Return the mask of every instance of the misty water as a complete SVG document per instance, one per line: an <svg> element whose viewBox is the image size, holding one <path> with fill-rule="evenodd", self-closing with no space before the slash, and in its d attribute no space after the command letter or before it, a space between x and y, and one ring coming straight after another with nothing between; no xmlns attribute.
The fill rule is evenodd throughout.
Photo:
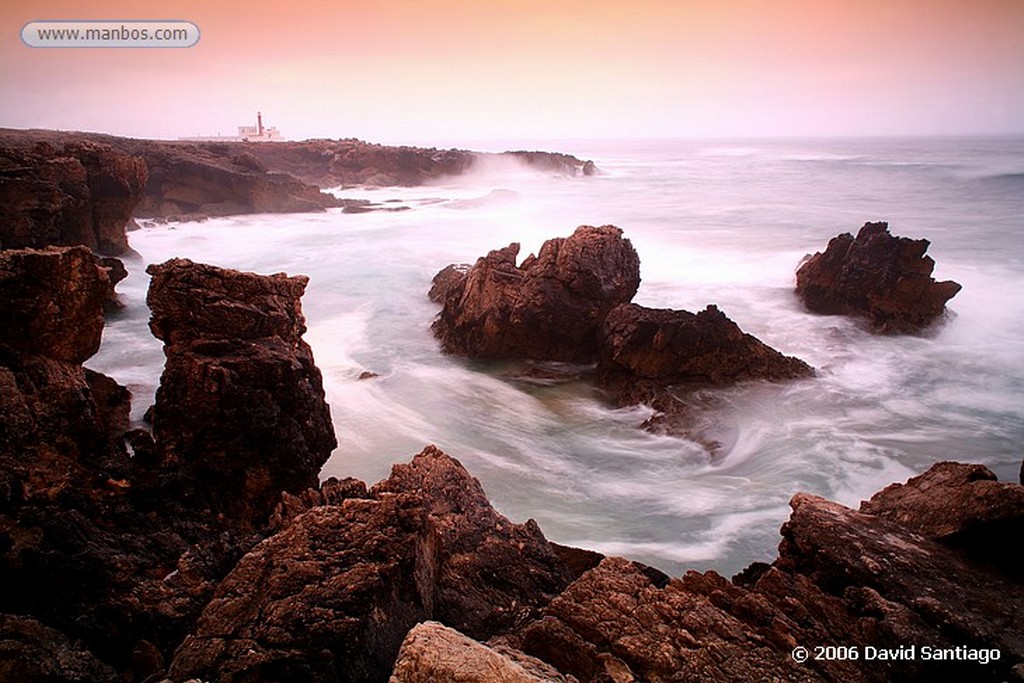
<svg viewBox="0 0 1024 683"><path fill-rule="evenodd" d="M372 484L432 442L459 460L480 480L496 509L517 522L534 517L550 539L643 561L675 575L691 567L734 573L752 561L773 559L791 495L804 490L853 506L875 491L947 459L984 463L1004 479L1017 480L1024 435L1024 139L569 143L544 146L594 159L605 175L570 180L498 165L476 176L429 187L337 190L342 196L372 199L405 211L244 216L142 228L129 236L142 260L128 260L131 276L117 287L127 308L106 326L101 352L87 363L131 388L136 421L152 401L163 362L161 346L148 332L144 264L178 257L261 273L307 274L311 280L302 303L340 444L321 476L355 476ZM640 255L642 280L636 303L696 311L713 302L745 330L782 352L801 358L819 370L814 379L778 384L756 383L701 392L687 399L700 411L703 434L724 444L714 456L696 443L639 430L649 409L612 409L588 383L530 384L510 378L507 368L442 355L428 328L439 308L425 298L433 274L450 262L471 262L489 250L520 242L522 259L549 237L568 236L581 223L621 227ZM793 293L795 269L804 256L823 249L830 238L872 220L888 220L894 234L930 240L936 279L954 279L965 287L950 303L951 319L928 336L873 337L852 320L806 314ZM357 379L367 369L378 377Z"/></svg>

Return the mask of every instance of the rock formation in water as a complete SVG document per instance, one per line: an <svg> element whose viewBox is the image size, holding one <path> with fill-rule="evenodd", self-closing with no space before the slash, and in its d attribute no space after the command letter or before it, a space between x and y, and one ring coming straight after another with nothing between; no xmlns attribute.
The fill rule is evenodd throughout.
<svg viewBox="0 0 1024 683"><path fill-rule="evenodd" d="M629 240L622 237L622 231L614 226L581 226L569 237L545 241L537 256L530 255L517 267L518 244L490 252L465 273L448 284L442 310L432 328L446 351L477 358L518 358L592 363L598 357L598 333L607 314L617 305L631 300L639 285L639 259Z"/></svg>
<svg viewBox="0 0 1024 683"><path fill-rule="evenodd" d="M258 527L272 510L282 490L299 491L316 485L320 468L337 445L319 371L314 364L310 347L301 338L306 328L299 301L309 279L303 276L262 276L176 259L146 269L152 277L147 301L152 311L151 328L155 336L165 342L166 362L151 420L162 468L173 469L189 495L243 525Z"/></svg>
<svg viewBox="0 0 1024 683"><path fill-rule="evenodd" d="M814 254L797 269L796 293L810 311L822 314L842 314L866 318L873 332L885 334L911 333L920 331L944 316L946 302L959 292L961 285L952 281L936 282L931 276L935 262L925 254L930 242L924 239L915 240L891 235L886 222L865 223L855 238L847 232L831 239L825 251Z"/></svg>
<svg viewBox="0 0 1024 683"><path fill-rule="evenodd" d="M147 182L147 169L143 159L120 152L105 144L54 133L34 137L22 131L0 131L0 248L9 249L80 245L104 254L121 255L129 252L125 227L143 196Z"/></svg>
<svg viewBox="0 0 1024 683"><path fill-rule="evenodd" d="M570 238L547 240L536 257L532 255L516 266L519 244L493 251L472 266L450 264L435 275L428 297L443 306L432 328L445 352L477 358L596 363L598 383L618 406L647 404L657 413L643 425L651 430L689 437L714 450L719 444L698 435L698 417L672 393L675 387L684 391L748 380L784 380L812 376L814 371L801 360L783 355L743 331L713 305L696 314L680 310L646 308L629 303L639 287L639 257L619 228L580 226ZM563 368L529 368L520 377L545 375L575 380L580 374Z"/></svg>
<svg viewBox="0 0 1024 683"><path fill-rule="evenodd" d="M713 304L697 314L682 310L646 308L635 304L623 304L612 310L606 318L602 329L598 373L607 384L625 381L653 380L664 385L712 386L747 380L784 380L810 376L814 371L803 361L781 354L743 331Z"/></svg>
<svg viewBox="0 0 1024 683"><path fill-rule="evenodd" d="M282 531L254 548L224 580L192 633L176 652L170 672L173 679L242 680L386 681L405 634L421 620L436 619L480 640L507 631L532 618L574 578L532 521L514 525L491 508L479 484L456 460L430 446L408 464L395 466L390 477L366 492L349 486L351 496L328 494L332 503L312 508L287 521Z"/></svg>

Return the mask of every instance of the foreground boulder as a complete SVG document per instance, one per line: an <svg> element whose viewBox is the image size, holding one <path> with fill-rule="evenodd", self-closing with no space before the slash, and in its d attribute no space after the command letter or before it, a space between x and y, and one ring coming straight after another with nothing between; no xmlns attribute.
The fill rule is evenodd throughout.
<svg viewBox="0 0 1024 683"><path fill-rule="evenodd" d="M428 447L408 464L395 466L391 476L360 497L358 486L346 488L358 497L333 497L334 504L318 506L298 515L279 533L254 548L224 581L193 632L176 652L170 672L174 680L196 677L214 680L386 681L405 634L418 622L432 618L482 640L534 617L573 577L532 521L517 526L491 509L480 486L459 463L434 447Z"/></svg>
<svg viewBox="0 0 1024 683"><path fill-rule="evenodd" d="M445 351L472 357L498 359L505 358L551 360L587 363L596 360L598 353L598 332L607 314L616 306L631 300L639 285L639 259L629 240L622 237L622 231L614 226L580 226L569 238L558 238L546 241L536 257L532 255L516 266L519 244L490 252L459 278L447 284L442 310L432 328Z"/></svg>
<svg viewBox="0 0 1024 683"><path fill-rule="evenodd" d="M427 621L410 630L403 643L389 683L437 683L441 681L457 681L461 683L566 683L574 679L565 677L549 665L509 648L491 648L437 622Z"/></svg>
<svg viewBox="0 0 1024 683"><path fill-rule="evenodd" d="M912 333L922 330L944 315L946 302L959 292L961 285L952 281L936 282L931 276L935 263L925 253L929 245L928 240L895 237L889 233L888 222L865 223L855 238L847 232L831 239L826 250L812 255L797 271L796 293L810 311L822 314L841 314L866 318L872 332L888 334Z"/></svg>
<svg viewBox="0 0 1024 683"><path fill-rule="evenodd" d="M151 330L165 342L166 363L153 412L153 431L162 468L175 471L195 501L244 525L264 525L282 490L298 492L317 485L319 471L336 444L328 406L325 402L321 374L314 364L311 348L300 337L306 330L299 301L309 278L245 273L177 259L147 268L152 278L147 300L152 310Z"/></svg>
<svg viewBox="0 0 1024 683"><path fill-rule="evenodd" d="M118 151L107 145L93 141L53 136L33 136L23 131L0 131L0 248L41 248L53 245L60 246L83 245L96 252L114 255L130 253L125 230L134 210L143 198L148 176L146 166L142 159Z"/></svg>

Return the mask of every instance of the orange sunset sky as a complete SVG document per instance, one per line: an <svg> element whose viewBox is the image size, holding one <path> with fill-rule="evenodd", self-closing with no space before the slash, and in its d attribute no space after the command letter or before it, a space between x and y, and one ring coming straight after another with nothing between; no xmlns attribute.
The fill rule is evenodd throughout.
<svg viewBox="0 0 1024 683"><path fill-rule="evenodd" d="M293 0L289 2L187 0L71 1L4 2L0 12L0 126L91 130L141 137L230 134L260 111L289 138L352 136L379 142L445 146L500 139L525 143L559 138L990 134L1024 132L1024 0L469 0ZM21 43L20 30L28 21L57 19L185 19L200 26L199 45L185 49L32 49Z"/></svg>

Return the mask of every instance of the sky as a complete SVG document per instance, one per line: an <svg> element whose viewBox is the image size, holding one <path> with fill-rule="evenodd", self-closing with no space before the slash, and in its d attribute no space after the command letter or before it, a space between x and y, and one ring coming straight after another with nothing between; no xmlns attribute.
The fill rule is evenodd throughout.
<svg viewBox="0 0 1024 683"><path fill-rule="evenodd" d="M234 133L237 126L253 124L257 110L288 139L357 137L375 142L443 147L485 140L543 141L559 139L1024 134L1024 0L293 0L289 2L218 0L36 0L30 3L5 0L0 8L0 127L86 130L153 138ZM30 48L21 41L22 26L34 20L184 19L200 27L201 39L191 48Z"/></svg>

